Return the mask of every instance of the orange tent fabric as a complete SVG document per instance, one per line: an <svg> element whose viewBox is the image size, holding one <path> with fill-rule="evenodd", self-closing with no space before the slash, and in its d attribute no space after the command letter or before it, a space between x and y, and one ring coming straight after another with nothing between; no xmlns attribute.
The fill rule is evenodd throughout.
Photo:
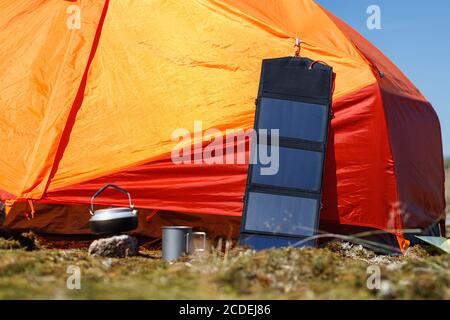
<svg viewBox="0 0 450 320"><path fill-rule="evenodd" d="M271 0L121 1L95 0L60 1L18 0L0 5L0 136L4 148L0 156L0 187L2 200L32 200L45 203L87 204L92 194L105 183L114 183L131 191L137 207L193 213L240 216L248 165L204 164L177 165L171 161L170 154L177 143L170 138L174 130L180 128L193 129L194 121L202 121L203 129L247 129L253 127L254 105L262 59L293 55L296 36L303 40L301 55L330 64L336 74L333 111L324 182L324 205L320 221L382 229L429 226L443 218L445 205L442 145L438 119L432 107L416 88L386 57L346 24L311 0ZM80 6L81 27L77 29L67 28L68 6ZM112 194L99 200L102 204L124 205L125 201L119 195ZM70 225L60 229L56 216L52 223L51 212L46 227L48 231L70 231Z"/></svg>

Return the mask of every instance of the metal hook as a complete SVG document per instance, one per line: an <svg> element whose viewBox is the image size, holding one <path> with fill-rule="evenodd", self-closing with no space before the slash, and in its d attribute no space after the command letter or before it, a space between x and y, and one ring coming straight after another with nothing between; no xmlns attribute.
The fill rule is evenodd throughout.
<svg viewBox="0 0 450 320"><path fill-rule="evenodd" d="M300 57L301 43L302 43L300 38L298 37L296 37L295 44L296 49L295 54L296 57Z"/></svg>

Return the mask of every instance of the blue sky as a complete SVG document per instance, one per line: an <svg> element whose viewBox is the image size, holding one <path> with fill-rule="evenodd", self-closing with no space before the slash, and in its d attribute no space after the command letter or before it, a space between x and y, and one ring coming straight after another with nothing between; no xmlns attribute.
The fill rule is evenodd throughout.
<svg viewBox="0 0 450 320"><path fill-rule="evenodd" d="M370 0L315 0L321 5L349 24L374 44L390 58L409 78L428 99L432 103L440 118L444 147L444 154L450 158L450 0ZM378 5L381 10L381 30L369 30L365 24L369 15L365 12L369 5Z"/></svg>

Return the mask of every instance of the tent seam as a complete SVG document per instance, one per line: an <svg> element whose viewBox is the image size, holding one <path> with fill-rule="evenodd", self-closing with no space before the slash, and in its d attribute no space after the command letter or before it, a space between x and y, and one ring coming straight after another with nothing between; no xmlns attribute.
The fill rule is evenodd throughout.
<svg viewBox="0 0 450 320"><path fill-rule="evenodd" d="M82 99L78 106L76 104L79 95L84 94L85 86L87 82L88 74L92 61L94 58L100 39L100 35L103 28L103 23L106 17L107 12L109 4L109 0L105 0L104 4L97 28L95 32L93 40L91 49L89 53L85 68L78 88L77 93L73 102L67 118L68 120L75 119L78 111L82 104ZM47 191L56 169L59 165L60 159L56 159L60 153L61 157L64 152L59 149L62 147L61 142L64 136L71 133L67 133L68 128L67 121L62 133L55 154L55 161L53 161L52 166L50 170L49 176L46 182L41 198L45 197L45 192ZM74 115L71 113L76 109L78 109Z"/></svg>
<svg viewBox="0 0 450 320"><path fill-rule="evenodd" d="M337 28L338 32L340 32L351 45L355 50L355 51L361 58L364 61L369 65L369 68L376 82L378 81L377 73L374 71L379 69L366 57L358 46L353 42L349 36L338 27ZM325 12L328 20L334 25L337 26L336 24L331 17L330 18L331 13L323 7L314 1L313 1L316 6L317 6Z"/></svg>

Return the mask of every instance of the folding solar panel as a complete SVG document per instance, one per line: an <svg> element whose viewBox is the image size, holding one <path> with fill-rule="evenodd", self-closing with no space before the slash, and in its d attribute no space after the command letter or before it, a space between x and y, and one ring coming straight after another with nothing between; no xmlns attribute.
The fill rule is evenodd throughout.
<svg viewBox="0 0 450 320"><path fill-rule="evenodd" d="M317 232L321 207L323 174L328 130L330 117L333 75L332 68L320 63L316 63L309 59L296 57L263 60L258 96L256 101L255 128L258 134L257 146L252 157L257 160L250 164L245 197L240 242L256 249L284 246L313 246L317 242L312 238ZM260 160L258 150L270 150L269 157L278 161L277 170L263 171L267 164ZM273 152L277 152L278 157L273 157Z"/></svg>

